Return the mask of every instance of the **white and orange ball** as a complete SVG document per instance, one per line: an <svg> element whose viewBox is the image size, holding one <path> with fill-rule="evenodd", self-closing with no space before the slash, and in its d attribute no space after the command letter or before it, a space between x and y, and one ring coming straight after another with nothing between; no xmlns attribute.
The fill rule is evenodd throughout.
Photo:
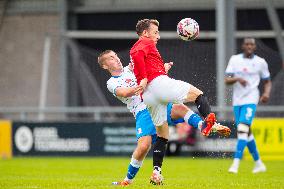
<svg viewBox="0 0 284 189"><path fill-rule="evenodd" d="M196 39L199 35L199 25L194 19L190 18L183 18L177 25L177 32L179 36L182 40L189 41Z"/></svg>

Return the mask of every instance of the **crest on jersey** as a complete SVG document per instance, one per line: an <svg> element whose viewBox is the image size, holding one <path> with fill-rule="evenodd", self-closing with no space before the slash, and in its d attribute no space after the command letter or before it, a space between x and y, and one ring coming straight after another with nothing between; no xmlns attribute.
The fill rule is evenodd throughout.
<svg viewBox="0 0 284 189"><path fill-rule="evenodd" d="M127 78L126 80L125 78L125 82L128 84L132 82L132 79Z"/></svg>
<svg viewBox="0 0 284 189"><path fill-rule="evenodd" d="M142 134L142 129L140 128L138 128L137 131L138 134Z"/></svg>

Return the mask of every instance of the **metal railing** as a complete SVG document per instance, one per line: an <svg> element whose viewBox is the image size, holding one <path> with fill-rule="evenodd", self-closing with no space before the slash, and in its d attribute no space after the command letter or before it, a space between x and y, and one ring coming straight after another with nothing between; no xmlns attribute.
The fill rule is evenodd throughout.
<svg viewBox="0 0 284 189"><path fill-rule="evenodd" d="M121 117L110 116L110 114L127 114L131 118L133 117L127 108L123 106L99 106L97 107L48 107L44 108L32 107L0 107L0 113L1 117L5 119L9 119L13 115L13 119L24 121L34 120L37 121L43 121L48 120L51 115L56 115L53 120L67 120L70 118L67 114L88 114L92 115L91 119L95 121L110 120L114 121L121 120ZM284 115L284 106L258 106L257 111L258 113L263 112L276 113L280 113ZM221 112L228 113L232 113L232 107L228 106L222 107L212 106L212 111L217 113ZM190 107L195 111L196 111L196 107ZM42 114L46 115L42 119ZM80 119L82 118L77 118Z"/></svg>

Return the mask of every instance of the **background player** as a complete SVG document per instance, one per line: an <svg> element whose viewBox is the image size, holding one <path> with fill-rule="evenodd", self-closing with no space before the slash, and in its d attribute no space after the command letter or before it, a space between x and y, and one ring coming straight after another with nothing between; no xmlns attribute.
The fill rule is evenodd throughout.
<svg viewBox="0 0 284 189"><path fill-rule="evenodd" d="M203 94L203 92L190 84L182 81L173 79L168 77L165 69L163 60L156 47L157 42L160 38L158 27L160 23L156 20L144 19L139 21L136 26L136 31L139 37L139 39L133 46L130 51L130 58L134 68L134 73L137 79L138 84L143 87L143 92L142 96L145 103L148 107L157 131L157 141L154 146L154 152L153 156L154 160L154 169L151 178L152 182L159 183L159 177L162 178L161 172L161 168L169 135L167 120L167 106L168 102L176 103L195 102L198 110L208 123L206 126L201 129L202 134L206 136L210 134L212 127L216 122L215 113L210 113L211 109L207 99Z"/></svg>
<svg viewBox="0 0 284 189"><path fill-rule="evenodd" d="M254 137L251 131L251 126L259 99L259 92L258 87L261 78L264 82L264 91L261 97L260 96L260 101L264 103L268 101L270 95L271 87L270 75L266 61L253 53L256 49L255 38L244 38L242 46L243 53L237 55L233 55L230 60L227 67L226 72L226 76L225 80L226 84L233 84L233 105L236 127L237 125L238 140L234 157L234 160L228 172L237 173L238 171L240 160L242 158L244 149L247 146L255 162L255 166L252 173L262 172L266 171L266 168L259 156Z"/></svg>
<svg viewBox="0 0 284 189"><path fill-rule="evenodd" d="M132 156L130 164L128 168L128 172L126 178L121 182L116 182L113 184L122 185L129 185L132 181L139 169L142 165L143 160L150 149L151 145L155 140L156 134L155 127L152 122L152 120L148 111L145 104L141 100L140 95L137 95L141 89L141 86L137 86L136 79L132 71L131 67L128 66L123 68L122 64L119 58L115 52L111 50L106 50L100 54L98 58L98 62L102 68L108 70L112 77L107 81L107 85L108 89L113 95L126 104L128 108L133 114L136 119L136 135L138 140L138 144ZM206 124L200 117L183 104L168 104L168 115L170 123L177 124L186 122L196 128L202 129L200 128ZM220 125L213 130L221 135L226 135L230 134L230 130ZM172 64L165 64L165 69L168 71L171 67Z"/></svg>

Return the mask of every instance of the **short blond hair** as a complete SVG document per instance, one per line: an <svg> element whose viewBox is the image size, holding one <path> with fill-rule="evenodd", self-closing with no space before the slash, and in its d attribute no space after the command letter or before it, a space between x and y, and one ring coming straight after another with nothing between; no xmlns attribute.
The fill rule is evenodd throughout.
<svg viewBox="0 0 284 189"><path fill-rule="evenodd" d="M100 67L103 67L105 61L105 57L104 59L103 56L111 52L115 52L112 50L106 50L102 52L101 52L98 57L98 65L99 63Z"/></svg>
<svg viewBox="0 0 284 189"><path fill-rule="evenodd" d="M139 20L136 25L136 32L140 37L144 30L150 29L149 28L151 23L152 24L153 24L159 27L159 24L158 20L154 19L142 19L144 20Z"/></svg>

